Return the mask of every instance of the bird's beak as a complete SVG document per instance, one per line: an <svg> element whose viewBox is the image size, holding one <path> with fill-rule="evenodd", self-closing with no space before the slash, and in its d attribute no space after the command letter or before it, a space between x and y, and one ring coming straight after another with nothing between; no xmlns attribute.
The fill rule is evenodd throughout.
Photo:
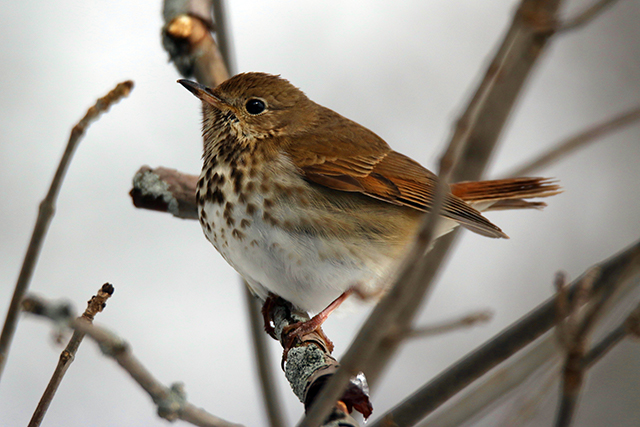
<svg viewBox="0 0 640 427"><path fill-rule="evenodd" d="M200 84L196 82L184 79L181 79L176 81L184 86L188 90L198 98L204 102L206 102L218 108L222 106L223 102L211 92L211 89L206 86Z"/></svg>

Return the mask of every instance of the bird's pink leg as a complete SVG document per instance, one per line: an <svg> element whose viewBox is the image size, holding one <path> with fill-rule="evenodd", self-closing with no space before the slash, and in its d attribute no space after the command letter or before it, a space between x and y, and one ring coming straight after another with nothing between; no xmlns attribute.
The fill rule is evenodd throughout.
<svg viewBox="0 0 640 427"><path fill-rule="evenodd" d="M317 332L323 339L327 345L330 353L333 351L333 344L329 338L324 333L321 328L321 326L327 319L332 312L336 309L355 291L354 288L350 288L333 301L324 309L308 321L294 323L283 328L283 334L286 338L286 343L282 345L284 348L283 361L286 361L286 358L289 351L293 346L295 340L313 332Z"/></svg>

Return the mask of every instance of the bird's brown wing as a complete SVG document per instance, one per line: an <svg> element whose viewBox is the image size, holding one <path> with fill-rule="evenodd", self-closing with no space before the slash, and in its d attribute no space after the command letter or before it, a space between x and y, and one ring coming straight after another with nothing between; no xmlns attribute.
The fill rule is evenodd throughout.
<svg viewBox="0 0 640 427"><path fill-rule="evenodd" d="M436 179L435 175L408 157L394 151L378 136L364 128L351 122L360 128L344 132L323 132L333 137L323 138L311 134L308 140L289 147L288 151L294 163L308 180L332 189L347 192L357 192L395 205L406 206L425 212L431 208L435 189ZM446 194L442 215L479 234L490 237L507 237L500 229L488 220L478 211L453 194ZM358 145L340 138L335 135L348 135L357 137Z"/></svg>

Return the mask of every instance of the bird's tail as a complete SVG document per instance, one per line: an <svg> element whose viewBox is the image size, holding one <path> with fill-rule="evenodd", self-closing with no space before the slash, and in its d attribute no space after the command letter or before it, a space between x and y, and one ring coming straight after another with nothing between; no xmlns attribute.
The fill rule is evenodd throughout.
<svg viewBox="0 0 640 427"><path fill-rule="evenodd" d="M531 202L524 199L547 197L563 192L561 188L553 179L535 177L537 178L515 178L469 182L461 182L450 185L451 193L481 211L520 209L527 209L531 208L540 209L547 205L543 202Z"/></svg>

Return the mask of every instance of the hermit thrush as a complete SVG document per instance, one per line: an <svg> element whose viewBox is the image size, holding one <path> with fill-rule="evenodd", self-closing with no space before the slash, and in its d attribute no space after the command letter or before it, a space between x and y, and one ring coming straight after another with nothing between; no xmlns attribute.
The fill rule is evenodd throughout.
<svg viewBox="0 0 640 427"><path fill-rule="evenodd" d="M212 89L187 80L178 81L203 102L204 165L197 186L197 200L200 222L206 236L228 263L240 273L255 294L264 299L270 294L280 296L302 310L318 312L355 285L365 292L382 290L386 277L398 263L432 202L436 176L413 160L392 150L387 143L370 130L310 100L302 91L278 76L261 73L244 73L233 77ZM460 225L486 237L508 237L481 214L481 210L542 207L543 203L526 202L525 198L551 196L560 189L548 180L538 177L452 184L445 200L437 237Z"/></svg>

